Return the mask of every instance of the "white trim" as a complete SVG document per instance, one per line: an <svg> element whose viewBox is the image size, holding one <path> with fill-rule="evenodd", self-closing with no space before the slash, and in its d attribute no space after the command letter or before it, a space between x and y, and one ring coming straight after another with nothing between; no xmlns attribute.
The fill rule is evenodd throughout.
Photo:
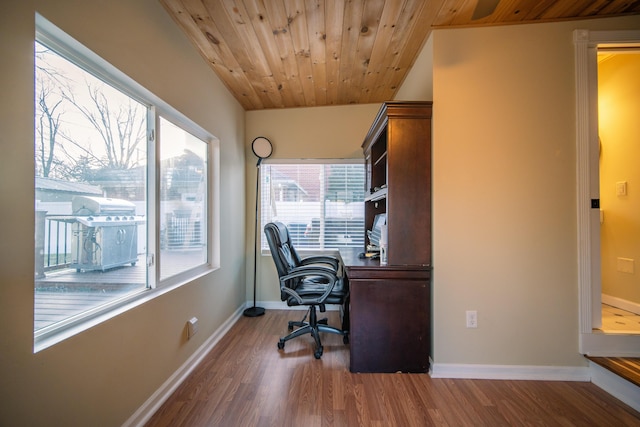
<svg viewBox="0 0 640 427"><path fill-rule="evenodd" d="M204 358L215 346L220 340L240 318L245 307L241 306L181 365L147 400L128 420L123 423L123 427L143 426L199 364Z"/></svg>
<svg viewBox="0 0 640 427"><path fill-rule="evenodd" d="M640 31L602 31L574 30L576 80L576 171L577 191L576 196L578 273L579 299L579 351L583 354L590 354L604 350L602 343L606 341L616 346L609 348L611 353L625 351L630 346L635 345L636 341L631 335L623 335L610 339L604 334L594 334L593 329L601 326L600 305L601 300L600 263L600 209L591 209L591 199L599 199L599 181L598 162L599 150L597 100L597 47L609 44L638 44L640 40Z"/></svg>
<svg viewBox="0 0 640 427"><path fill-rule="evenodd" d="M597 357L640 357L640 335L636 334L612 333L609 334L599 331L591 333L580 334L580 347L588 350L585 355Z"/></svg>
<svg viewBox="0 0 640 427"><path fill-rule="evenodd" d="M590 31L586 30L575 30L574 34L576 73L576 160L577 202L578 272L579 294L579 333L587 333L600 326L592 323L592 314L595 302L598 298L597 292L591 293L596 284L591 280L599 276L599 272L591 269L600 263L592 262L592 254L595 250L594 246L599 248L599 242L592 242L592 239L598 239L599 235L593 232L592 209L590 205L592 199L599 199L599 185L591 185L592 166L590 148L594 144L591 140L594 134L593 123L596 125L595 134L597 138L597 100L589 99L593 92L597 92L597 81L593 81L597 73L597 66L596 49L589 44ZM594 188L595 194L590 193Z"/></svg>
<svg viewBox="0 0 640 427"><path fill-rule="evenodd" d="M590 381L589 369L585 367L549 366L505 365L456 364L441 363L431 364L431 369L430 374L432 378L478 379L515 380L563 381L575 381L586 382Z"/></svg>
<svg viewBox="0 0 640 427"><path fill-rule="evenodd" d="M433 378L511 380L563 381L591 382L617 399L630 406L640 412L640 388L628 381L592 362L589 362L589 367L536 366L516 365L481 365L459 364L431 364L430 375Z"/></svg>
<svg viewBox="0 0 640 427"><path fill-rule="evenodd" d="M590 366L591 382L603 390L624 403L628 405L637 411L640 411L640 388L632 383L624 379L594 362L590 362Z"/></svg>
<svg viewBox="0 0 640 427"><path fill-rule="evenodd" d="M602 302L611 306L631 312L640 315L640 303L609 295L602 294Z"/></svg>

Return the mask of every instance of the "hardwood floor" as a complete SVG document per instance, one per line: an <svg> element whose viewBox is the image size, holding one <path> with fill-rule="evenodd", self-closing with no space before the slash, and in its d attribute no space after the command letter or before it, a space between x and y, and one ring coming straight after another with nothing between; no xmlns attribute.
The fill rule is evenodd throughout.
<svg viewBox="0 0 640 427"><path fill-rule="evenodd" d="M284 351L277 351L278 337L287 333L287 321L301 318L304 312L268 310L264 316L256 318L241 318L149 421L146 426L427 426L481 426L530 425L559 426L640 426L640 414L591 383L580 382L432 379L426 374L353 374L349 372L349 348L338 335L322 334L324 353L320 361L313 358L313 340L308 335L287 342ZM330 324L338 325L338 314L331 311L328 315Z"/></svg>

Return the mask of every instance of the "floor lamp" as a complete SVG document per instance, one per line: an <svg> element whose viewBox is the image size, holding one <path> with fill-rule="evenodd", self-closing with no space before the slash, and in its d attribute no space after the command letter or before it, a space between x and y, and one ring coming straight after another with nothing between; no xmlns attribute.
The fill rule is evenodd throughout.
<svg viewBox="0 0 640 427"><path fill-rule="evenodd" d="M259 193L260 167L262 160L269 157L272 153L273 148L271 143L266 137L257 137L252 142L252 151L258 158L256 174L256 189L255 212L254 239L254 263L253 286L253 306L244 310L243 314L248 317L255 317L264 315L266 309L256 306L257 255L258 229L258 207Z"/></svg>

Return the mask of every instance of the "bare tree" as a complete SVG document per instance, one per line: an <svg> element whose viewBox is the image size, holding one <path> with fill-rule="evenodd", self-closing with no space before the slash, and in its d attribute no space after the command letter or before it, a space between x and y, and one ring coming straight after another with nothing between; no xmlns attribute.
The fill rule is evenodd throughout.
<svg viewBox="0 0 640 427"><path fill-rule="evenodd" d="M60 57L46 46L36 43L36 133L35 150L36 172L39 176L75 181L91 181L98 171L123 170L134 168L140 164L139 150L144 146L146 130L146 108L137 102Z"/></svg>
<svg viewBox="0 0 640 427"><path fill-rule="evenodd" d="M52 88L48 85L44 84L40 84L37 98L37 102L36 143L36 155L37 167L43 177L49 177L52 171L52 165L54 164L56 140L60 127L61 110L62 100L50 101ZM52 102L53 106L49 106L49 102Z"/></svg>
<svg viewBox="0 0 640 427"><path fill-rule="evenodd" d="M58 89L67 79L45 60L50 50L37 43L36 48L36 91L36 142L35 146L36 168L41 176L48 177L55 175L61 163L56 154L56 149L59 145L57 141L61 127L64 110L63 99Z"/></svg>
<svg viewBox="0 0 640 427"><path fill-rule="evenodd" d="M75 107L97 132L104 146L104 151L95 152L88 146L65 135L63 137L85 153L87 157L91 158L103 168L114 169L129 169L139 165L139 161L136 155L140 143L145 141L146 125L146 117L145 112L134 100L130 99L125 103L121 103L115 107L111 105L101 85L87 82L86 86L91 103L81 103L74 92L65 89L63 97Z"/></svg>

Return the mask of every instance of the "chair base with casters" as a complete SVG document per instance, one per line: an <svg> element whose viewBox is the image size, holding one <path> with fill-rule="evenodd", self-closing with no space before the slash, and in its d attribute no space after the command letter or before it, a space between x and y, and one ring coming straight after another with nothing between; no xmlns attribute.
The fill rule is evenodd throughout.
<svg viewBox="0 0 640 427"><path fill-rule="evenodd" d="M343 336L343 343L348 345L349 339L349 334L347 330L337 328L327 325L328 319L318 319L317 314L316 305L310 307L302 321L288 321L288 329L293 332L279 339L277 346L280 351L285 348L285 342L292 339L305 334L311 334L315 342L314 358L320 359L323 353L323 348L319 334L320 332L336 334ZM321 312L325 312L324 304L319 306ZM294 326L299 328L294 330ZM308 314L309 320L306 320Z"/></svg>

